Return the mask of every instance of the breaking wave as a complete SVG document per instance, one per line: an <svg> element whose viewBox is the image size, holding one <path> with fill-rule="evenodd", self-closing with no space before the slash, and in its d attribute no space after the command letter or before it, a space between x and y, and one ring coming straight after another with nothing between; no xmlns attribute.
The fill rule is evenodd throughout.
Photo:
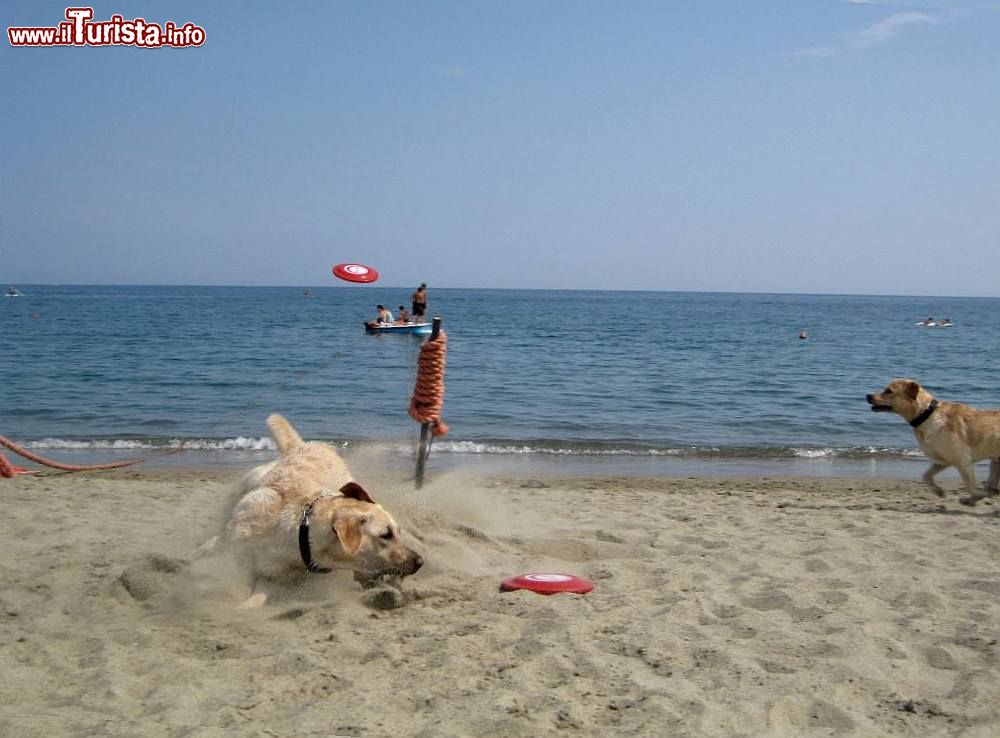
<svg viewBox="0 0 1000 738"><path fill-rule="evenodd" d="M800 459L815 460L918 459L924 456L918 449L868 446L835 447L771 446L722 446L702 445L648 446L624 443L572 442L553 440L535 440L520 442L505 440L440 440L433 443L434 452L443 454L485 456L614 457L708 459ZM95 451L172 450L215 452L275 452L276 447L271 437L238 437L231 438L138 438L84 439L44 438L22 442L26 448L39 450ZM412 454L414 444L402 441L382 442L359 439L324 439L342 448L382 448L401 455Z"/></svg>

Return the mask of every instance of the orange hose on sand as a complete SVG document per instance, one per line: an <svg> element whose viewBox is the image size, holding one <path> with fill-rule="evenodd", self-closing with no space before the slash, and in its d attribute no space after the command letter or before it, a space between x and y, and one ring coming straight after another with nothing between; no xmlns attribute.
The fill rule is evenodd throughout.
<svg viewBox="0 0 1000 738"><path fill-rule="evenodd" d="M447 347L447 334L442 330L436 339L424 342L420 347L417 379L409 410L410 416L419 423L429 423L433 436L442 436L448 432L448 427L440 418L444 397L444 382Z"/></svg>
<svg viewBox="0 0 1000 738"><path fill-rule="evenodd" d="M20 455L34 462L50 467L67 471L93 471L125 467L146 461L146 458L104 464L86 465L73 465L54 461L33 453L0 435L0 444ZM0 453L0 476L10 478L19 473L33 473L10 464L11 463Z"/></svg>
<svg viewBox="0 0 1000 738"><path fill-rule="evenodd" d="M31 473L31 472L20 467L15 466L8 461L1 453L0 456L0 477L5 478L13 478L16 474Z"/></svg>

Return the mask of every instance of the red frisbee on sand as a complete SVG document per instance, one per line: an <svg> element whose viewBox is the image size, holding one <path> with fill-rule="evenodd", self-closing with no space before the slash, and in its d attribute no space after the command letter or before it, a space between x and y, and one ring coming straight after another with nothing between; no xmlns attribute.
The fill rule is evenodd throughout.
<svg viewBox="0 0 1000 738"><path fill-rule="evenodd" d="M347 281L361 283L368 283L376 281L379 276L378 271L371 267L359 264L352 263L336 264L332 269L333 274L340 279Z"/></svg>
<svg viewBox="0 0 1000 738"><path fill-rule="evenodd" d="M564 592L579 594L586 594L593 590L594 586L593 582L576 576L556 573L528 573L512 577L503 581L500 586L501 591L509 591L525 589L541 594L549 595Z"/></svg>

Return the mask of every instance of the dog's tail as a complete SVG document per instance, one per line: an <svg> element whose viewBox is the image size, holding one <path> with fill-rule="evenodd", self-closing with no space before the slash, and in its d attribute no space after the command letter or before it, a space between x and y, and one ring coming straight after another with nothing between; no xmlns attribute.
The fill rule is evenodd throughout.
<svg viewBox="0 0 1000 738"><path fill-rule="evenodd" d="M304 442L302 438L286 418L279 414L272 414L267 419L267 424L281 454L286 455L301 446Z"/></svg>

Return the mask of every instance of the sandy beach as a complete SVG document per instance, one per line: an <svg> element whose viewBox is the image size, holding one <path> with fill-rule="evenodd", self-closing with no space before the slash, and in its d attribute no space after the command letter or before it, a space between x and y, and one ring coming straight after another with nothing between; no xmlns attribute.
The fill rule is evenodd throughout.
<svg viewBox="0 0 1000 738"><path fill-rule="evenodd" d="M221 526L223 504L239 471L178 469L94 474L47 474L0 481L4 509L0 529L0 734L14 736L540 736L545 735L624 736L996 736L1000 731L1000 504L961 508L956 493L939 502L915 481L785 479L496 477L433 473L420 493L400 475L357 474L402 524L427 565L397 589L363 591L346 571L310 577L259 611L241 611L224 560L189 561L194 549ZM587 596L499 592L501 578L525 571L569 572L593 579L596 588Z"/></svg>

